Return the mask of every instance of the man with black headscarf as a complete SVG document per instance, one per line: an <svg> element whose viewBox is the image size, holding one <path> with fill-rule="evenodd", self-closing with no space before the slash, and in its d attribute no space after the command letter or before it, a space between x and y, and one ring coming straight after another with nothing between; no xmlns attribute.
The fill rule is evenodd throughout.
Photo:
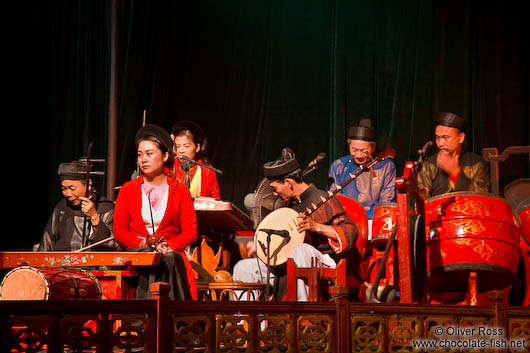
<svg viewBox="0 0 530 353"><path fill-rule="evenodd" d="M378 204L388 202L395 202L396 196L394 184L394 180L396 176L396 168L394 163L390 157L382 161L370 168L369 172L363 173L341 190L340 192L358 201L366 210L368 219L370 225L373 215L374 209ZM347 138L348 149L350 153L334 161L331 165L328 174L329 185L328 190L333 191L339 186L343 184L364 165L371 161L374 157L374 153L376 148L376 132L371 123L371 119L361 119L358 126L353 126L348 129Z"/></svg>
<svg viewBox="0 0 530 353"><path fill-rule="evenodd" d="M338 199L332 198L309 216L299 214L297 222L297 232L306 232L305 242L294 246L288 256L293 258L298 267L311 267L313 258L315 258L317 266L335 268L339 259L347 257L350 265L354 266L353 261L356 249L354 245L358 234L358 228L347 215ZM282 151L282 156L277 160L265 163L263 167L264 175L268 180L269 184L282 199L289 202L289 207L300 213L308 208L312 208L323 199L329 196L327 192L317 189L314 185L305 183L302 179L302 172L292 150L287 148ZM257 258L240 260L235 266L233 272L234 281L261 283L266 283L266 264ZM274 296L277 300L282 299L286 289L286 278L280 267L272 270L277 279ZM308 287L300 278L297 282L297 301L308 301Z"/></svg>
<svg viewBox="0 0 530 353"><path fill-rule="evenodd" d="M93 187L91 178L87 183L87 165L78 161L73 161L66 163L61 163L58 170L58 174L61 184L61 190L64 197L55 207L51 216L48 221L37 251L74 251L102 240L113 236L113 223L114 203L96 192ZM116 248L116 243L111 240L97 246L92 250L112 250Z"/></svg>
<svg viewBox="0 0 530 353"><path fill-rule="evenodd" d="M436 144L438 148L438 152L425 160L418 175L418 186L426 191L426 197L430 197L446 193L460 191L489 192L490 183L487 165L481 157L473 153L463 149L463 144L467 127L467 123L464 119L452 113L443 112L438 115L436 120L435 135Z"/></svg>

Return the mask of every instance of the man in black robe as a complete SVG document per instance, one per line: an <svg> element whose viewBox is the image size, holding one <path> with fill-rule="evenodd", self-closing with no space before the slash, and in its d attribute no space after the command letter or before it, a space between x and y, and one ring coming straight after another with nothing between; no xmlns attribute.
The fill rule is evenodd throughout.
<svg viewBox="0 0 530 353"><path fill-rule="evenodd" d="M436 121L435 134L436 144L438 148L438 152L425 160L418 175L418 181L419 187L425 190L427 198L446 193L460 191L489 192L490 183L488 169L484 160L479 156L471 152L464 150L463 145L467 124L465 120L455 114L443 112L439 114Z"/></svg>
<svg viewBox="0 0 530 353"><path fill-rule="evenodd" d="M96 192L93 187L91 178L87 183L87 165L77 161L66 163L61 163L58 170L58 174L61 184L61 190L64 197L55 207L51 216L48 221L38 247L38 251L73 251L113 236L112 227L114 208L114 203ZM97 246L92 250L113 250L117 247L114 239Z"/></svg>

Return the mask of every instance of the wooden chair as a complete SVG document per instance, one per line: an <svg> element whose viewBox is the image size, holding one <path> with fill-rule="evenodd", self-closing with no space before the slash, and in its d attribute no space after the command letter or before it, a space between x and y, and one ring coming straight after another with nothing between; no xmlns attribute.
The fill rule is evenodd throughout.
<svg viewBox="0 0 530 353"><path fill-rule="evenodd" d="M346 270L346 259L341 259L335 268L321 267L317 267L315 258L310 259L312 266L308 268L298 267L293 259L289 258L287 262L287 301L297 301L297 291L296 280L300 277L307 279L309 288L308 297L308 301L314 302L324 300L330 295L347 294L348 292ZM330 279L333 283L334 290L327 290L327 285Z"/></svg>

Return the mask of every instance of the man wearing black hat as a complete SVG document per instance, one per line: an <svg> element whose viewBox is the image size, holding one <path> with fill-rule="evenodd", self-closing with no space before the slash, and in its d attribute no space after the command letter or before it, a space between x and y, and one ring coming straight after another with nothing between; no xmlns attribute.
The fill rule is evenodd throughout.
<svg viewBox="0 0 530 353"><path fill-rule="evenodd" d="M113 223L114 203L96 192L93 187L91 178L87 186L87 165L77 161L67 163L61 163L58 170L58 174L61 182L61 188L64 198L56 205L50 218L45 228L43 236L38 247L38 251L74 251L83 247L113 236ZM116 243L111 240L96 247L95 250L111 250L116 248Z"/></svg>
<svg viewBox="0 0 530 353"><path fill-rule="evenodd" d="M488 192L490 185L487 166L483 159L479 156L471 152L465 151L463 147L467 125L466 121L453 113L441 112L436 120L435 135L435 140L439 151L425 160L418 176L418 186L426 191L426 197L430 197L450 192L463 191Z"/></svg>
<svg viewBox="0 0 530 353"><path fill-rule="evenodd" d="M311 259L316 257L318 266L335 268L337 260L344 257L352 259L356 256L351 253L356 251L354 244L357 238L358 230L356 226L346 214L339 201L335 197L331 199L312 213L310 217L300 214L298 220L297 229L300 233L306 231L305 243L296 245L290 252L290 256L299 267L311 267ZM314 185L305 183L302 179L302 173L291 149L283 149L281 159L263 164L264 176L268 179L269 184L282 199L289 202L289 206L297 212L301 212L312 207L328 196L327 192L317 189ZM239 261L234 267L233 276L234 281L266 283L266 265L261 260L252 258ZM302 279L297 281L297 301L307 301L308 295L308 288ZM276 299L281 299L285 290L285 276L278 275L278 285L275 295ZM252 242L249 254L255 252Z"/></svg>
<svg viewBox="0 0 530 353"><path fill-rule="evenodd" d="M396 175L396 169L392 159L386 159L372 166L369 172L363 173L341 190L340 192L358 201L366 210L369 221L371 221L375 207L380 203L395 201L396 196L394 184L394 180ZM353 126L348 129L347 139L347 143L350 154L346 155L334 161L331 165L328 174L329 184L328 189L332 191L344 183L350 178L350 174L354 174L359 170L361 166L369 162L373 159L376 146L376 132L372 127L370 119L362 119L358 126Z"/></svg>

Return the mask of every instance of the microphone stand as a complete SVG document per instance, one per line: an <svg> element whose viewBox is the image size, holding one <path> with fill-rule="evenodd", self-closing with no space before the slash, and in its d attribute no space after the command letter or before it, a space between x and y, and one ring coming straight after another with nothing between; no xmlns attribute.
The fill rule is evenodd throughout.
<svg viewBox="0 0 530 353"><path fill-rule="evenodd" d="M220 174L224 174L223 173L222 171L211 166L209 166L191 159L186 157L185 158L181 157L177 157L179 160L188 162L189 163L193 163L209 169L214 171Z"/></svg>

